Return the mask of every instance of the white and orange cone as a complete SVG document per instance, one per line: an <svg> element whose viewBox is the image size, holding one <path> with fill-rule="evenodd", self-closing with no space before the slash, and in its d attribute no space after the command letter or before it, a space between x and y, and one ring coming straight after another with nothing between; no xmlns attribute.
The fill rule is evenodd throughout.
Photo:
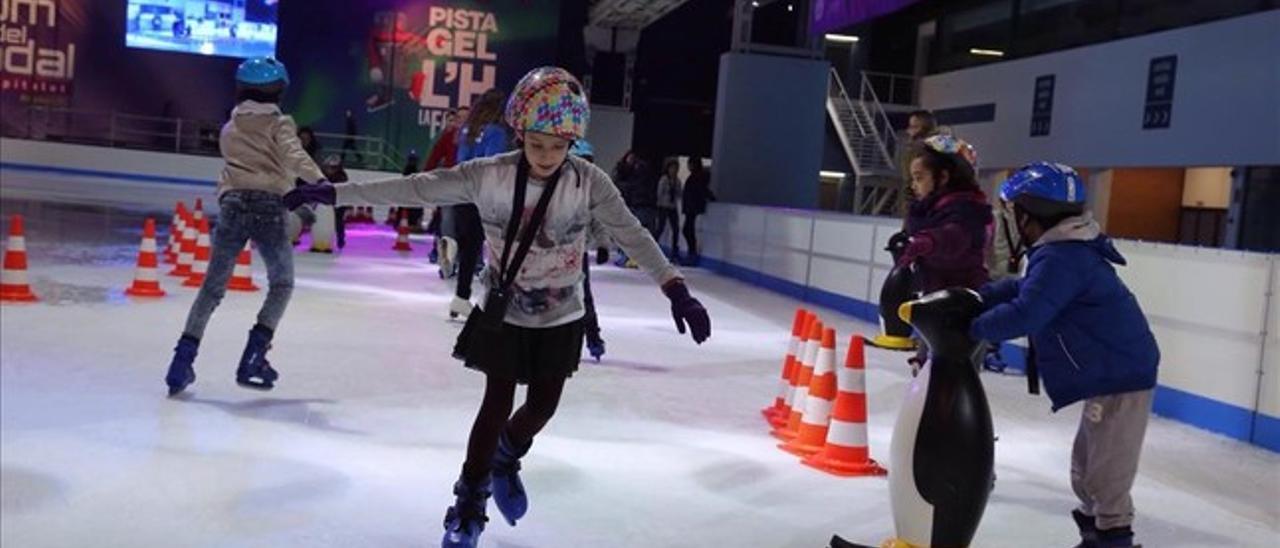
<svg viewBox="0 0 1280 548"><path fill-rule="evenodd" d="M178 256L174 267L167 275L181 277L190 275L195 253L197 240L197 225L194 221L194 212L184 211L183 229L179 241Z"/></svg>
<svg viewBox="0 0 1280 548"><path fill-rule="evenodd" d="M206 217L203 211L203 202L202 198L195 198L194 209L192 213L192 218L194 226L198 227L200 221L206 218Z"/></svg>
<svg viewBox="0 0 1280 548"><path fill-rule="evenodd" d="M838 374L838 392L825 445L821 452L805 459L802 463L839 476L876 476L888 474L886 470L870 458L867 428L867 405L865 373L864 339L856 334L851 339L845 365Z"/></svg>
<svg viewBox="0 0 1280 548"><path fill-rule="evenodd" d="M144 231L137 262L137 266L134 280L131 286L124 291L127 295L142 297L162 297L166 294L160 286L158 279L158 269L157 246L155 236L155 223L153 219L147 218L144 224Z"/></svg>
<svg viewBox="0 0 1280 548"><path fill-rule="evenodd" d="M765 419L775 428L783 425L789 417L790 407L787 400L791 387L791 381L794 371L796 359L795 353L800 349L800 342L807 320L809 313L802 308L798 308L793 319L792 334L782 369L778 394L775 398L774 404L762 410Z"/></svg>
<svg viewBox="0 0 1280 548"><path fill-rule="evenodd" d="M409 230L407 216L408 211L402 208L399 215L399 224L397 230L397 239L392 249L396 251L403 251L407 252L412 250L409 239Z"/></svg>
<svg viewBox="0 0 1280 548"><path fill-rule="evenodd" d="M229 280L227 288L228 290L249 292L258 291L260 288L254 284L251 275L251 248L248 241L243 249L238 255L231 279Z"/></svg>
<svg viewBox="0 0 1280 548"><path fill-rule="evenodd" d="M824 326L814 315L804 340L804 350L795 366L795 375L792 383L794 388L791 392L791 408L786 424L773 430L771 434L775 437L789 442L798 432L808 397L809 389L821 344L822 335Z"/></svg>
<svg viewBox="0 0 1280 548"><path fill-rule="evenodd" d="M164 262L167 264L176 264L180 247L181 240L185 225L185 204L180 201L176 203L174 215L168 228L168 240L164 254Z"/></svg>
<svg viewBox="0 0 1280 548"><path fill-rule="evenodd" d="M810 384L808 394L796 435L792 440L779 446L783 450L802 457L820 452L824 446L827 438L832 408L837 395L837 385L835 361L835 329L827 328L822 333L821 342Z"/></svg>
<svg viewBox="0 0 1280 548"><path fill-rule="evenodd" d="M34 302L39 300L32 290L28 282L27 271L27 257L25 245L24 226L22 216L14 214L11 219L8 242L3 261L3 269L0 273L0 301L13 302Z"/></svg>
<svg viewBox="0 0 1280 548"><path fill-rule="evenodd" d="M193 263L192 263L190 276L181 284L185 287L198 287L202 285L205 279L208 267L211 252L210 245L209 227L207 219L201 219L198 224L199 230Z"/></svg>

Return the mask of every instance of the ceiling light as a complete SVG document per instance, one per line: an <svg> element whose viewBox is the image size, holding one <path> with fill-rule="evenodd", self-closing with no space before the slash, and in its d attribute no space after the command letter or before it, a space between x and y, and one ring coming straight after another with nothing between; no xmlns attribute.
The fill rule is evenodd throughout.
<svg viewBox="0 0 1280 548"><path fill-rule="evenodd" d="M1005 55L1004 51L987 49L972 48L969 50L969 54L983 56L999 57L1003 57Z"/></svg>
<svg viewBox="0 0 1280 548"><path fill-rule="evenodd" d="M859 36L832 34L825 34L824 36L825 40L840 43L855 43L859 41Z"/></svg>

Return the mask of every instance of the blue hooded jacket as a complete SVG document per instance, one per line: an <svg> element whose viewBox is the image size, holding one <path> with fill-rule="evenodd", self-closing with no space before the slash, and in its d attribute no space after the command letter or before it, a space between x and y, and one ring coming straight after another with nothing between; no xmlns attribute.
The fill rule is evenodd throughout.
<svg viewBox="0 0 1280 548"><path fill-rule="evenodd" d="M1113 265L1127 263L1089 215L1065 220L1045 234L1031 250L1026 277L988 284L979 291L988 309L973 322L970 335L977 339L997 342L1029 335L1036 352L1036 363L1054 411L1080 400L1098 396L1150 389L1156 385L1159 349L1138 301L1117 275Z"/></svg>

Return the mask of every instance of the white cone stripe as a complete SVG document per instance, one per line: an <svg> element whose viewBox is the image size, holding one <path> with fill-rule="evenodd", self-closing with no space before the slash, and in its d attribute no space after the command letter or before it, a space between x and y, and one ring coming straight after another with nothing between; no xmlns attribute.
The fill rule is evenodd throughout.
<svg viewBox="0 0 1280 548"><path fill-rule="evenodd" d="M790 388L790 384L787 378L782 378L779 382L778 395L777 397L781 398L785 398L786 393Z"/></svg>
<svg viewBox="0 0 1280 548"><path fill-rule="evenodd" d="M788 384L788 390L785 399L786 405L789 407L794 407L795 398L797 387L793 387Z"/></svg>
<svg viewBox="0 0 1280 548"><path fill-rule="evenodd" d="M848 368L847 367L842 369L839 373L837 381L839 392L860 393L865 394L866 389L865 376L865 370Z"/></svg>
<svg viewBox="0 0 1280 548"><path fill-rule="evenodd" d="M158 277L155 268L142 267L144 268L138 268L135 276L135 280L140 281L146 281L151 282L158 281Z"/></svg>
<svg viewBox="0 0 1280 548"><path fill-rule="evenodd" d="M802 364L811 367L815 366L818 353L821 345L820 341L811 340L806 344L804 356L802 360Z"/></svg>
<svg viewBox="0 0 1280 548"><path fill-rule="evenodd" d="M802 422L812 425L823 426L827 424L830 417L833 401L811 396L807 398L807 403L805 411L802 417Z"/></svg>
<svg viewBox="0 0 1280 548"><path fill-rule="evenodd" d="M233 277L238 278L246 278L251 277L251 272L248 265L239 265L239 264L234 267L233 272Z"/></svg>
<svg viewBox="0 0 1280 548"><path fill-rule="evenodd" d="M25 238L22 236L9 236L7 245L8 251L14 252L21 251L26 251L25 246Z"/></svg>
<svg viewBox="0 0 1280 548"><path fill-rule="evenodd" d="M150 253L155 254L157 250L157 246L155 240L151 238L147 238L142 241L140 248L140 251L144 253Z"/></svg>
<svg viewBox="0 0 1280 548"><path fill-rule="evenodd" d="M803 407L807 405L808 395L808 386L801 386L796 389L792 402L793 409L799 411L803 411Z"/></svg>
<svg viewBox="0 0 1280 548"><path fill-rule="evenodd" d="M198 274L202 274L206 273L207 269L207 262L203 261L197 261L193 266L193 272Z"/></svg>
<svg viewBox="0 0 1280 548"><path fill-rule="evenodd" d="M789 341L787 355L794 357L797 352L800 348L800 342L799 337L793 336Z"/></svg>
<svg viewBox="0 0 1280 548"><path fill-rule="evenodd" d="M830 423L827 440L829 443L845 447L868 447L868 437L865 423L855 423L837 420L833 418Z"/></svg>
<svg viewBox="0 0 1280 548"><path fill-rule="evenodd" d="M835 353L834 349L830 348L822 347L818 351L814 365L815 371L815 376L827 373L834 373Z"/></svg>
<svg viewBox="0 0 1280 548"><path fill-rule="evenodd" d="M183 265L191 265L194 261L194 257L193 253L183 252L179 254L178 264Z"/></svg>
<svg viewBox="0 0 1280 548"><path fill-rule="evenodd" d="M27 285L27 272L24 270L16 270L4 269L0 274L0 280L2 280L4 285Z"/></svg>

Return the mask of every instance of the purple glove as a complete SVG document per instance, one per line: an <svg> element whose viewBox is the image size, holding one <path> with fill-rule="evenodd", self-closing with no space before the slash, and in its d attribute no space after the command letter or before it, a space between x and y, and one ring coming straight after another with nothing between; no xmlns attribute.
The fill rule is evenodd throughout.
<svg viewBox="0 0 1280 548"><path fill-rule="evenodd" d="M711 328L709 316L701 303L690 295L687 287L682 279L676 278L665 284L662 289L664 293L672 303L672 313L678 332L682 334L686 332L686 322L696 343L701 344L710 337Z"/></svg>
<svg viewBox="0 0 1280 548"><path fill-rule="evenodd" d="M910 238L903 251L896 266L903 266L912 264L920 257L929 255L933 252L935 245L933 238L926 234L919 234Z"/></svg>
<svg viewBox="0 0 1280 548"><path fill-rule="evenodd" d="M285 194L282 199L286 207L290 210L294 210L306 204L316 203L328 205L334 205L336 201L336 194L335 187L327 181L322 180L314 184L301 185Z"/></svg>

